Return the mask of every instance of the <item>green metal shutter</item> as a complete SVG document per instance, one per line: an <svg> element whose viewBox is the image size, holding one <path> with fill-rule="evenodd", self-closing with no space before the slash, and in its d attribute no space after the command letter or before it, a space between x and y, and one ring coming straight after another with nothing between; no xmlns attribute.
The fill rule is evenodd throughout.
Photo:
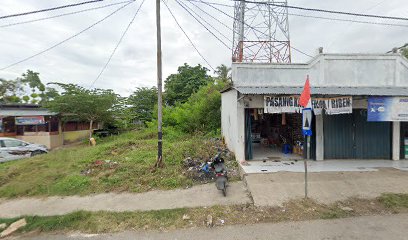
<svg viewBox="0 0 408 240"><path fill-rule="evenodd" d="M325 159L391 159L391 122L367 122L367 110L363 109L354 109L353 114L331 115L324 115L324 152Z"/></svg>
<svg viewBox="0 0 408 240"><path fill-rule="evenodd" d="M340 115L324 115L323 122L324 120L324 159L349 159L354 158L353 129L353 114L342 114Z"/></svg>
<svg viewBox="0 0 408 240"><path fill-rule="evenodd" d="M355 141L356 159L391 159L391 122L367 122L367 110L359 109L354 112L355 129L356 135Z"/></svg>

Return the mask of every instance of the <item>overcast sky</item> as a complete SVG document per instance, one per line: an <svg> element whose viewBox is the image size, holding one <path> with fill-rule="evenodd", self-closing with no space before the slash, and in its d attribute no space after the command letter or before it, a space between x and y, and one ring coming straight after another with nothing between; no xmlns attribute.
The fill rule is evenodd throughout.
<svg viewBox="0 0 408 240"><path fill-rule="evenodd" d="M87 87L95 80L140 4L143 0L138 0L111 17L75 38L39 56L0 72L0 78L15 79L28 69L39 72L43 82L55 81L65 83L74 83ZM307 18L296 16L289 16L291 43L294 47L314 56L317 48L321 46L327 53L351 53L355 52L372 53L383 53L408 42L408 28L364 24ZM101 3L14 18L0 19L0 67L1 68L41 51L73 35L109 14L122 5L116 5L105 8L37 22L7 27L1 27L7 24L41 18L124 1L125 0L106 0ZM94 86L100 88L110 88L123 95L128 95L137 87L156 85L156 69L155 0L146 0L140 12L106 70ZM192 47L169 14L166 8L162 5L163 51L163 78L177 71L177 67L185 63L192 65L201 64L209 68ZM289 5L392 16L408 17L408 1L404 0L288 0ZM231 52L172 0L166 0L182 26L200 51L213 67L223 64L231 65ZM0 0L0 16L62 5L80 1L61 0L57 1L29 0ZM202 5L206 12L216 17L232 28L232 20L216 11ZM351 16L327 15L296 10L289 10L290 13L340 18L357 19ZM308 62L310 58L292 50L292 62ZM212 21L216 28L232 40L232 32L220 24ZM374 19L360 19L377 22L390 22L408 25L408 21L389 21ZM206 1L233 5L229 0L203 0ZM233 16L233 8L216 6L229 14ZM200 12L203 17L210 20L204 13Z"/></svg>

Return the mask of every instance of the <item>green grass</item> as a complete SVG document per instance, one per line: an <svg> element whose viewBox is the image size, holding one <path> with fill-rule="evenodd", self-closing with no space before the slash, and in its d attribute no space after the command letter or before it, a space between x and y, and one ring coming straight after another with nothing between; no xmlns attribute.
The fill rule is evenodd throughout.
<svg viewBox="0 0 408 240"><path fill-rule="evenodd" d="M101 211L102 212L91 212L81 211L59 216L49 216L45 217L35 216L31 216L25 217L27 225L19 231L22 232L29 232L33 231L46 232L67 231L76 230L83 232L95 233L110 232L114 232L129 229L139 229L148 228L152 229L169 228L182 227L184 223L182 217L187 211L186 209L175 209L173 210L166 210L142 212L122 212L118 213ZM11 219L0 219L0 223L5 223L8 225L13 222L19 220L16 218Z"/></svg>
<svg viewBox="0 0 408 240"><path fill-rule="evenodd" d="M320 219L332 219L372 215L383 214L404 213L408 213L408 194L384 194L380 197L375 199L357 199L353 198L328 205L320 204L312 200L300 200L287 202L281 207L256 207L252 205L218 206L203 208L188 208L140 212L108 212L104 211L94 212L81 211L59 216L49 216L45 217L33 216L26 216L27 225L18 232L62 232L77 231L85 233L101 233L116 232L128 230L167 230L179 228L202 227L206 226L207 214L212 216L214 225L252 224L262 222L271 222L302 221ZM0 219L0 223L10 224L20 218L6 219ZM346 206L350 207L352 211L345 211L341 209ZM187 215L189 219L183 221L183 215ZM225 223L220 223L222 219ZM398 207L398 211L394 210Z"/></svg>
<svg viewBox="0 0 408 240"><path fill-rule="evenodd" d="M386 193L379 197L379 201L383 204L388 208L395 209L404 208L408 208L408 194L396 194Z"/></svg>
<svg viewBox="0 0 408 240"><path fill-rule="evenodd" d="M156 161L157 147L156 133L154 129L145 129L99 140L96 147L91 147L84 144L74 147L65 148L32 158L0 164L0 198L10 198L26 196L78 195L107 192L142 192L154 189L160 189L164 190L190 186L194 183L182 174L183 170L180 162L188 156L207 160L215 152L211 147L207 137L200 135L193 136L179 133L171 129L164 132L164 147L163 151L165 167L153 172L152 167ZM92 168L92 164L97 160L117 162L117 165L111 168L107 165L102 167L93 167L94 171L88 175L81 174L81 171Z"/></svg>

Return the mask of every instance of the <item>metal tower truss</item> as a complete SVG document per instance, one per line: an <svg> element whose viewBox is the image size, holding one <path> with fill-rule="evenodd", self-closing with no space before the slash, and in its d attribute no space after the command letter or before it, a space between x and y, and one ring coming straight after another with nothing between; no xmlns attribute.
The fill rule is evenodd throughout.
<svg viewBox="0 0 408 240"><path fill-rule="evenodd" d="M243 1L235 1L233 48L232 58L233 62L250 62L273 63L291 63L290 40L288 18L288 10L285 6L287 5L287 1L262 0L258 0L257 3L250 3Z"/></svg>

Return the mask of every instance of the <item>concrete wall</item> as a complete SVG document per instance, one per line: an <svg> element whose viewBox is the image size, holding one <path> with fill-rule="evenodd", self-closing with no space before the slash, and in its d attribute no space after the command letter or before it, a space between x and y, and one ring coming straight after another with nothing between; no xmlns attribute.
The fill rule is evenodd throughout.
<svg viewBox="0 0 408 240"><path fill-rule="evenodd" d="M235 154L237 160L240 161L245 160L245 108L242 103L242 100L238 101L239 96L237 90L231 90L222 94L221 125L222 134L224 138L228 148Z"/></svg>
<svg viewBox="0 0 408 240"><path fill-rule="evenodd" d="M303 86L306 74L310 76L311 84L316 87L331 86L345 86L349 87L358 86L369 86L373 87L398 86L408 87L408 61L399 54L379 54L375 55L371 54L321 54L308 63L304 64L274 64L234 63L232 66L232 78L235 86Z"/></svg>
<svg viewBox="0 0 408 240"><path fill-rule="evenodd" d="M15 138L20 139L20 140L32 143L39 144L47 146L48 149L51 149L62 146L63 144L63 139L62 135L49 135L49 134L45 132L46 133L40 133L37 135L33 135L15 136Z"/></svg>
<svg viewBox="0 0 408 240"><path fill-rule="evenodd" d="M223 137L228 148L235 153L237 142L238 137L237 134L237 104L238 92L235 90L231 90L223 93L221 99L222 103L221 112L221 128Z"/></svg>
<svg viewBox="0 0 408 240"><path fill-rule="evenodd" d="M80 141L88 138L89 136L89 130L82 130L80 131L73 131L63 132L63 138L64 144Z"/></svg>

